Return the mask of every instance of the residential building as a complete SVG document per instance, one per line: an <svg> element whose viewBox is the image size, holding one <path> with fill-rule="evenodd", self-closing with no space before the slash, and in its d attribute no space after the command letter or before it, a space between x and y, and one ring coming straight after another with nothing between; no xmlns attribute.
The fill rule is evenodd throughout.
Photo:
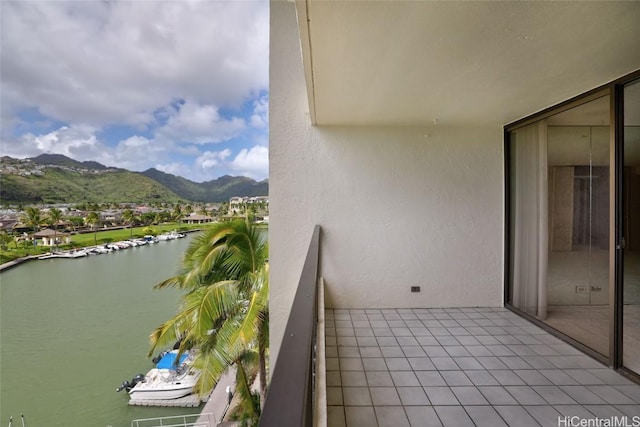
<svg viewBox="0 0 640 427"><path fill-rule="evenodd" d="M508 307L595 358L637 380L640 369L640 321L637 288L640 266L636 251L640 220L638 175L640 144L640 2L493 2L303 1L271 1L270 77L270 313L272 369L278 356L314 225L321 225L320 267L327 307L337 310L365 310L485 307L493 310Z"/></svg>
<svg viewBox="0 0 640 427"><path fill-rule="evenodd" d="M33 234L33 239L41 239L41 246L57 246L61 244L66 244L70 243L70 234L62 232L57 231L52 229L47 228L37 232Z"/></svg>
<svg viewBox="0 0 640 427"><path fill-rule="evenodd" d="M198 224L209 223L214 221L214 218L208 215L204 215L195 213L193 213L183 219L184 222L188 224Z"/></svg>
<svg viewBox="0 0 640 427"><path fill-rule="evenodd" d="M245 208L249 205L257 204L261 204L268 209L269 201L269 196L263 196L243 197L235 196L230 198L229 203L229 213L232 214L244 213Z"/></svg>
<svg viewBox="0 0 640 427"><path fill-rule="evenodd" d="M244 198L236 196L230 198L229 203L229 214L235 214L239 213L244 211L243 210Z"/></svg>

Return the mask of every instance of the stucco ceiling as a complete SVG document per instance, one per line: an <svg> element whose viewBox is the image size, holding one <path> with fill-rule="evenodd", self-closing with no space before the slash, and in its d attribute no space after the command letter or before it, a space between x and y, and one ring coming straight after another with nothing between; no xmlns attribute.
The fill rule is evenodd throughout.
<svg viewBox="0 0 640 427"><path fill-rule="evenodd" d="M312 121L319 125L433 125L434 121L443 125L491 123L506 124L587 91L640 68L640 2L606 2L471 1L467 2L435 1L311 1L296 1Z"/></svg>

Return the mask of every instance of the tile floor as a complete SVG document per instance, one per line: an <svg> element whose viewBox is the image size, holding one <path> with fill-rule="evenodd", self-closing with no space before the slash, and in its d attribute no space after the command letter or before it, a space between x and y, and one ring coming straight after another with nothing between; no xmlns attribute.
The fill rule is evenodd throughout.
<svg viewBox="0 0 640 427"><path fill-rule="evenodd" d="M329 427L478 426L571 426L582 420L613 419L623 421L629 425L640 425L640 386L511 312L501 308L452 308L448 309L330 309L326 311L326 352L328 413Z"/></svg>

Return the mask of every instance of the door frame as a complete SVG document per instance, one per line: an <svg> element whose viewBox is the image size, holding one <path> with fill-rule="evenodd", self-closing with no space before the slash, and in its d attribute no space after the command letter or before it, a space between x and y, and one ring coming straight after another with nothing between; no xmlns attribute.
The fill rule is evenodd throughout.
<svg viewBox="0 0 640 427"><path fill-rule="evenodd" d="M503 289L504 306L549 332L616 370L636 382L640 383L640 372L635 372L623 366L623 344L624 250L623 246L624 228L623 218L624 212L624 115L624 86L640 80L640 69L620 78L535 114L506 125L503 130L505 215L504 242L504 266ZM510 155L509 132L519 128L583 104L606 95L610 96L610 178L609 205L610 213L609 254L610 258L609 267L609 355L603 355L569 336L553 328L544 322L511 305L511 290L509 286L511 249L510 244L510 164Z"/></svg>
<svg viewBox="0 0 640 427"><path fill-rule="evenodd" d="M610 342L611 366L618 371L636 382L640 382L640 373L624 366L623 352L624 340L624 278L625 256L625 243L624 238L626 233L624 219L626 186L624 176L624 90L626 86L640 82L640 70L615 81L611 89L612 96L611 101L611 139L614 146L614 152L611 159L614 163L615 185L613 189L615 209L614 213L615 219L613 226L615 235L614 248L614 256L610 264L614 270L612 275L614 283L611 291L613 298L610 307L610 317L611 321Z"/></svg>

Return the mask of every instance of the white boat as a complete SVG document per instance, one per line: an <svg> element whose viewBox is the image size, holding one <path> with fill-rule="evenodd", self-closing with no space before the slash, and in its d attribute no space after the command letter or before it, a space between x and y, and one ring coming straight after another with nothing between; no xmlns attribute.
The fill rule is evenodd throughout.
<svg viewBox="0 0 640 427"><path fill-rule="evenodd" d="M156 243L158 243L159 239L154 236L150 235L145 235L143 239L149 243L151 244Z"/></svg>
<svg viewBox="0 0 640 427"><path fill-rule="evenodd" d="M73 258L86 257L90 253L86 250L73 250L71 251L66 251L52 252L38 257L39 260L49 259L56 258Z"/></svg>
<svg viewBox="0 0 640 427"><path fill-rule="evenodd" d="M161 241L171 240L185 237L185 234L176 232L174 229L173 231L172 231L168 233L164 233L157 236L157 239Z"/></svg>
<svg viewBox="0 0 640 427"><path fill-rule="evenodd" d="M91 254L99 254L111 252L111 248L106 247L95 246L97 247L90 247L82 249L77 249L62 251L51 252L40 256L37 258L41 260L56 258L62 258L73 259L78 258L85 257Z"/></svg>
<svg viewBox="0 0 640 427"><path fill-rule="evenodd" d="M119 249L125 249L131 247L130 243L127 242L129 241L120 241L115 243L115 245L119 247Z"/></svg>
<svg viewBox="0 0 640 427"><path fill-rule="evenodd" d="M95 246L97 247L88 248L87 250L88 254L102 254L111 252L112 250L106 247L102 246Z"/></svg>
<svg viewBox="0 0 640 427"><path fill-rule="evenodd" d="M146 375L134 377L132 386L128 391L131 400L159 400L176 399L188 395L192 393L200 373L191 367L192 357L186 353L182 355L177 363L178 350L173 350L164 354L153 369L150 370ZM129 388L123 383L124 389Z"/></svg>
<svg viewBox="0 0 640 427"><path fill-rule="evenodd" d="M87 250L82 249L79 249L75 250L57 253L56 256L60 258L72 258L86 257L88 254Z"/></svg>

